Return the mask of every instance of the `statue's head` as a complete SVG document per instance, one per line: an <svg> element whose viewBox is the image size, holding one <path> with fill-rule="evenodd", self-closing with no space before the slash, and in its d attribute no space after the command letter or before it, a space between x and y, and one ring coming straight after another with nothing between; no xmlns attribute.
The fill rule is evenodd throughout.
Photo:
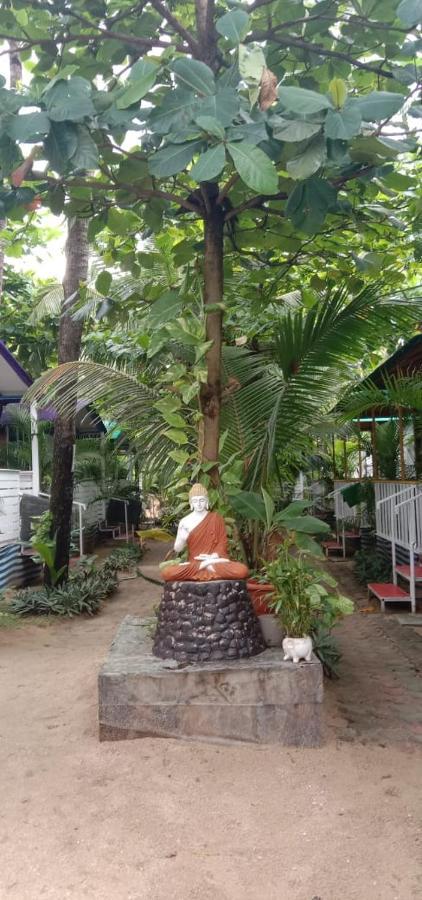
<svg viewBox="0 0 422 900"><path fill-rule="evenodd" d="M199 483L195 483L192 487L189 493L189 501L191 510L198 512L203 512L204 510L208 510L209 506L208 492L205 486Z"/></svg>

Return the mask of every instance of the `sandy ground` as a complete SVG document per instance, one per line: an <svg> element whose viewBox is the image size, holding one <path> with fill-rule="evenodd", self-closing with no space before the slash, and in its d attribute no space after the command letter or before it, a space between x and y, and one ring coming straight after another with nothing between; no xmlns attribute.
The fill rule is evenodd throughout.
<svg viewBox="0 0 422 900"><path fill-rule="evenodd" d="M391 672L381 688L365 677L359 655L359 638L343 633L347 678L328 687L326 741L319 751L245 745L220 746L151 739L99 744L97 737L97 673L123 615L148 613L159 598L159 589L139 580L126 582L98 619L60 622L0 630L0 897L21 900L85 900L324 900L411 900L422 897L421 799L422 747L412 715L403 721L400 733L388 730L402 701L391 694L383 731L383 692L391 690ZM422 714L416 667L409 661L400 690L405 692L406 708ZM367 716L365 686L369 680L371 684ZM371 731L374 712L381 719ZM151 555L143 568L151 573Z"/></svg>

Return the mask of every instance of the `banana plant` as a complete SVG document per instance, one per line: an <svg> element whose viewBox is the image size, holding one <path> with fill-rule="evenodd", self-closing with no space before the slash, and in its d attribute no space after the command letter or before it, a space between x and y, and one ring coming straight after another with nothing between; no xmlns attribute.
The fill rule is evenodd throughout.
<svg viewBox="0 0 422 900"><path fill-rule="evenodd" d="M301 500L293 501L281 511L277 510L275 501L264 487L260 492L242 491L231 497L231 504L238 523L239 530L248 563L254 572L262 570L271 551L271 536L285 532L294 534L296 546L303 552L318 556L323 555L315 536L326 534L330 526L306 512L309 507L309 501Z"/></svg>

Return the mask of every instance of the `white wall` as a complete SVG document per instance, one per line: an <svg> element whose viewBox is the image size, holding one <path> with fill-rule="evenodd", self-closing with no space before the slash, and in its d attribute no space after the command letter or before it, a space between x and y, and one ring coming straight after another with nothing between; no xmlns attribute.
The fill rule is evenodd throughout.
<svg viewBox="0 0 422 900"><path fill-rule="evenodd" d="M19 540L20 534L20 514L19 510L20 500L20 494L25 491L31 492L32 488L32 472L6 469L0 469L0 546L15 540Z"/></svg>

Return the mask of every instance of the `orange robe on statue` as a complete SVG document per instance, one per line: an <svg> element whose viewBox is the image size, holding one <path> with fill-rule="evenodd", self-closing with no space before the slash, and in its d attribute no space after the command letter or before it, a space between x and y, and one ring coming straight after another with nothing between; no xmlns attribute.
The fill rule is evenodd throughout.
<svg viewBox="0 0 422 900"><path fill-rule="evenodd" d="M239 580L246 579L249 573L247 566L241 563L227 559L228 555L227 538L224 520L221 515L215 512L208 512L205 518L190 533L187 539L188 555L188 562L183 564L170 565L162 570L162 576L165 581L190 581ZM228 562L212 562L213 571L206 567L200 569L201 560L196 560L195 557L201 554L217 553L220 558L226 558Z"/></svg>

